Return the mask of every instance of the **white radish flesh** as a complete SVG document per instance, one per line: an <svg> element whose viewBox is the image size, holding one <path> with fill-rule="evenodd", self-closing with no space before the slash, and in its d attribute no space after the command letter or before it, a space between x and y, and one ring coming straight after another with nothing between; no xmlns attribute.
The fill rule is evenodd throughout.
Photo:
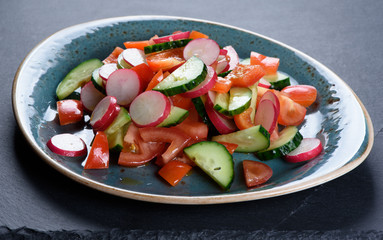
<svg viewBox="0 0 383 240"><path fill-rule="evenodd" d="M268 99L268 100L272 101L276 109L276 114L278 118L280 111L280 103L278 98L275 93L274 93L271 91L266 91L261 98L260 101L261 103L264 100Z"/></svg>
<svg viewBox="0 0 383 240"><path fill-rule="evenodd" d="M216 111L213 109L215 97L215 92L209 91L207 95L207 100L205 106L206 112L209 118L217 130L220 134L227 134L233 132L237 130L237 128L233 120L222 116Z"/></svg>
<svg viewBox="0 0 383 240"><path fill-rule="evenodd" d="M230 65L229 70L233 70L239 63L239 57L237 53L233 47L231 46L227 46L222 49L227 50L227 54L230 58L229 65Z"/></svg>
<svg viewBox="0 0 383 240"><path fill-rule="evenodd" d="M320 140L316 138L304 138L301 142L299 146L294 150L288 154L284 156L284 159L289 162L294 163L306 161L313 159L321 153L323 148Z"/></svg>
<svg viewBox="0 0 383 240"><path fill-rule="evenodd" d="M184 32L176 33L171 35L155 38L153 38L154 43L157 43L155 44L166 42L178 40L185 39L189 38L190 32L191 31L186 31L188 32Z"/></svg>
<svg viewBox="0 0 383 240"><path fill-rule="evenodd" d="M120 108L117 103L117 101L115 97L111 96L107 96L101 100L96 106L92 114L90 119L90 123L94 130L97 131L102 131L106 129L113 121L116 116L118 115Z"/></svg>
<svg viewBox="0 0 383 240"><path fill-rule="evenodd" d="M189 42L185 47L183 53L184 58L187 60L193 56L195 56L201 59L206 65L210 65L214 63L217 59L220 53L220 48L219 46L214 40L205 38L201 38L199 39L195 39Z"/></svg>
<svg viewBox="0 0 383 240"><path fill-rule="evenodd" d="M168 98L163 94L159 92L155 91L146 91L137 96L133 101L130 106L129 112L131 116L133 122L139 127L151 127L156 126L166 119L170 112L171 104Z"/></svg>
<svg viewBox="0 0 383 240"><path fill-rule="evenodd" d="M262 125L270 134L274 131L278 117L276 108L272 101L267 99L264 100L260 102L255 115L254 124L257 125Z"/></svg>
<svg viewBox="0 0 383 240"><path fill-rule="evenodd" d="M146 57L144 51L134 48L129 48L127 49L126 49L121 53L123 58L127 64L128 64L132 67L134 67L143 63L146 63Z"/></svg>
<svg viewBox="0 0 383 240"><path fill-rule="evenodd" d="M94 84L92 82L88 82L88 83L83 86L85 87L82 87L80 96L84 109L88 112L92 112L97 104L105 97L105 95L95 88Z"/></svg>
<svg viewBox="0 0 383 240"><path fill-rule="evenodd" d="M258 86L261 87L266 88L270 88L271 86L271 85L268 81L263 78L261 78L258 83Z"/></svg>
<svg viewBox="0 0 383 240"><path fill-rule="evenodd" d="M83 156L87 154L87 149L86 145L83 140L79 137L75 135L67 133L63 133L65 134L59 134L52 137L47 143L47 147L53 152L60 155L68 157L78 157Z"/></svg>
<svg viewBox="0 0 383 240"><path fill-rule="evenodd" d="M107 82L106 87L106 92L108 96L113 96L117 99L117 103L123 106L130 104L133 100L141 91L141 83L140 79L138 75L134 70L128 69L119 69L110 75Z"/></svg>
<svg viewBox="0 0 383 240"><path fill-rule="evenodd" d="M106 81L107 81L107 80L111 73L112 73L118 69L117 66L117 64L113 63L109 63L111 64L106 64L102 66L99 70L99 74L102 79Z"/></svg>
<svg viewBox="0 0 383 240"><path fill-rule="evenodd" d="M181 96L189 98L195 98L203 95L207 93L214 85L216 81L217 77L217 75L213 68L209 66L207 66L207 74L205 80L201 83L195 88L191 90L181 94Z"/></svg>

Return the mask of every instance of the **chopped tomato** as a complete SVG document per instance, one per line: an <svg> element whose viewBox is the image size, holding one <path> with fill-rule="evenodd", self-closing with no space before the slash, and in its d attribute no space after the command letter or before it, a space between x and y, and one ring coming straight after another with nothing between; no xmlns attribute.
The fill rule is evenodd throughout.
<svg viewBox="0 0 383 240"><path fill-rule="evenodd" d="M174 48L176 49L171 49L159 52L160 53L154 53L150 55L148 55L146 59L148 64L151 69L155 72L159 71L161 68L164 72L170 69L175 66L179 65L185 61L183 57L183 48Z"/></svg>
<svg viewBox="0 0 383 240"><path fill-rule="evenodd" d="M83 118L83 107L82 102L78 100L68 99L66 100L62 100L57 102L57 108L59 119L60 125L65 125L78 122L82 120Z"/></svg>
<svg viewBox="0 0 383 240"><path fill-rule="evenodd" d="M247 187L253 187L264 183L268 181L272 176L273 172L271 168L267 165L264 163L256 161L248 160L244 160L243 163L244 174L246 182Z"/></svg>
<svg viewBox="0 0 383 240"><path fill-rule="evenodd" d="M261 65L261 61L267 57L263 55L256 52L252 51L250 57L250 64L253 65Z"/></svg>
<svg viewBox="0 0 383 240"><path fill-rule="evenodd" d="M194 30L192 31L191 32L189 36L190 39L204 38L208 38L210 37L200 32Z"/></svg>
<svg viewBox="0 0 383 240"><path fill-rule="evenodd" d="M194 121L183 121L183 122L171 128L175 128L178 129L182 131L189 136L194 139L206 139L208 135L208 127L205 123Z"/></svg>
<svg viewBox="0 0 383 240"><path fill-rule="evenodd" d="M151 45L150 44L148 40L144 41L130 41L124 42L124 46L127 48L138 48L136 49L144 50L144 47Z"/></svg>
<svg viewBox="0 0 383 240"><path fill-rule="evenodd" d="M164 79L163 72L161 68L153 77L150 82L149 82L147 87L146 90L147 91L151 90L160 82Z"/></svg>
<svg viewBox="0 0 383 240"><path fill-rule="evenodd" d="M276 126L274 130L270 135L270 142L272 142L278 139L279 137L278 126Z"/></svg>
<svg viewBox="0 0 383 240"><path fill-rule="evenodd" d="M131 69L135 71L138 75L140 79L143 90L147 87L150 81L151 81L155 74L148 66L147 64L143 63L131 68Z"/></svg>
<svg viewBox="0 0 383 240"><path fill-rule="evenodd" d="M281 92L285 94L294 101L300 104L305 107L309 107L313 102L315 102L317 95L317 91L315 87L308 85L294 85L292 86L288 86L281 90Z"/></svg>
<svg viewBox="0 0 383 240"><path fill-rule="evenodd" d="M143 141L142 137L141 137L138 129L132 122L129 126L126 134L124 138L124 148L120 155L118 160L118 164L123 166L132 167L143 165L150 161L158 155L164 151L165 144L161 143L157 143L151 142L148 143Z"/></svg>
<svg viewBox="0 0 383 240"><path fill-rule="evenodd" d="M225 93L229 92L230 89L232 85L232 81L231 81L228 79L220 77L217 77L215 84L211 90L212 91L218 92L221 93Z"/></svg>
<svg viewBox="0 0 383 240"><path fill-rule="evenodd" d="M189 110L189 114L188 117L183 121L194 121L198 122L200 121L200 117L195 107L194 108L194 104Z"/></svg>
<svg viewBox="0 0 383 240"><path fill-rule="evenodd" d="M85 164L84 169L104 169L109 167L109 147L107 137L105 133L101 131L98 131L94 139L92 146Z"/></svg>
<svg viewBox="0 0 383 240"><path fill-rule="evenodd" d="M251 119L251 112L254 110L250 107L243 112L239 114L234 116L234 121L239 130L243 130L254 126L254 125Z"/></svg>
<svg viewBox="0 0 383 240"><path fill-rule="evenodd" d="M176 157L179 153L183 151L184 147L186 147L191 138L182 131L178 129L172 128L148 127L146 128L140 128L139 131L142 138L145 142L153 142L170 143L167 149L161 156L165 164Z"/></svg>
<svg viewBox="0 0 383 240"><path fill-rule="evenodd" d="M170 185L175 186L179 183L186 174L190 171L192 167L189 165L183 162L177 160L173 160L164 165L159 171L158 174L167 181Z"/></svg>
<svg viewBox="0 0 383 240"><path fill-rule="evenodd" d="M248 87L255 84L260 79L265 75L265 73L261 66L257 65L246 65L238 64L225 78L231 81L232 82L232 86L237 87Z"/></svg>
<svg viewBox="0 0 383 240"><path fill-rule="evenodd" d="M103 61L104 64L113 63L117 63L118 56L122 53L123 49L119 47L116 47L110 55L105 59Z"/></svg>
<svg viewBox="0 0 383 240"><path fill-rule="evenodd" d="M238 144L231 143L218 141L217 142L225 146L227 150L228 150L230 154L233 154L238 146Z"/></svg>
<svg viewBox="0 0 383 240"><path fill-rule="evenodd" d="M278 119L278 123L285 126L290 126L292 125L297 126L302 123L305 117L306 113L306 108L299 104L295 102L291 99L283 94L279 94L278 96L277 94L280 104L280 111Z"/></svg>
<svg viewBox="0 0 383 240"><path fill-rule="evenodd" d="M173 105L174 106L187 110L191 108L193 105L191 98L182 97L180 94L175 94L177 95L170 96L169 98Z"/></svg>
<svg viewBox="0 0 383 240"><path fill-rule="evenodd" d="M250 60L250 64L253 65L261 65L265 72L265 74L274 74L277 72L279 65L279 58L277 58L265 56L256 52L252 51L251 53Z"/></svg>

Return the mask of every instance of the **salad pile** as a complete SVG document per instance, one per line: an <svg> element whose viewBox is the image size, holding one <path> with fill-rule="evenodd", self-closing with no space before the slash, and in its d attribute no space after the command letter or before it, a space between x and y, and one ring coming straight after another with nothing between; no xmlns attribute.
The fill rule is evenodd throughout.
<svg viewBox="0 0 383 240"><path fill-rule="evenodd" d="M69 157L84 157L84 169L103 169L109 167L110 157L109 151L119 152L118 165L126 167L135 167L148 164L156 164L159 168L158 175L173 186L177 185L193 167L199 167L215 181L223 190L229 190L234 178L234 167L233 152L254 153L260 161L244 160L242 164L247 187L253 187L265 183L272 175L272 169L262 161L276 158L280 158L293 163L307 161L317 156L322 150L322 143L317 138L304 138L299 132L298 126L304 121L307 109L316 99L317 91L314 87L307 85L291 85L289 77L278 70L280 59L252 51L246 59L241 60L232 45L223 47L203 33L196 31L177 32L170 35L161 37L155 36L148 40L124 42L125 49L118 47L104 60L90 59L80 64L68 73L56 88L57 108L60 124L64 125L82 122L91 126L95 135L89 151L83 140L74 134L68 133L55 135L47 143L48 148L55 153ZM80 89L80 99L71 99L72 93ZM91 119L85 123L84 118L87 113Z"/></svg>

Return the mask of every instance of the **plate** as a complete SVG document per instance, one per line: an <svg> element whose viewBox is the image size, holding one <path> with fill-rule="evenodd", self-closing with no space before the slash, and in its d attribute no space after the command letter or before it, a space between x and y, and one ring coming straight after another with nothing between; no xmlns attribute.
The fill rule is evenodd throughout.
<svg viewBox="0 0 383 240"><path fill-rule="evenodd" d="M138 200L163 203L184 204L207 204L246 201L278 196L295 192L316 186L336 178L350 171L362 163L369 153L373 144L373 128L371 120L364 106L349 86L328 68L305 54L287 45L253 32L231 26L208 21L179 17L157 16L130 16L95 21L77 25L61 30L39 43L26 57L20 66L14 80L13 89L13 105L15 117L26 139L40 157L55 169L78 182L107 193ZM177 30L197 30L208 35L222 46L231 45L235 48L241 58L248 58L251 50L281 59L280 70L290 75L295 83L314 85L318 91L318 99L309 110L305 121L300 127L300 131L304 137L318 137L324 146L324 151L313 160L303 164L286 163L281 159L276 159L265 162L273 169L274 174L267 184L247 190L242 173L241 160L246 159L258 160L253 154L234 154L235 164L235 176L233 184L229 192L223 192L217 184L196 168L175 187L171 187L156 175L157 167L153 164L137 168L125 168L117 165L114 157L108 170L83 170L81 160L64 158L54 154L46 147L46 143L55 133L72 132L81 137L89 144L93 137L91 129L84 129L82 125L59 126L55 106L56 101L55 92L56 86L70 70L83 61L92 58L104 59L117 46L123 46L123 41L147 40L154 35L167 35Z"/></svg>

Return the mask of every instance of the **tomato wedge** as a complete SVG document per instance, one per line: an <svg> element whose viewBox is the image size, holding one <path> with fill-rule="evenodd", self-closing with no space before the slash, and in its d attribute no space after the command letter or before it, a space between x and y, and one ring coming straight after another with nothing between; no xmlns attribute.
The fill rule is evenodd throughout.
<svg viewBox="0 0 383 240"><path fill-rule="evenodd" d="M289 97L282 95L284 94L279 94L278 96L277 94L280 104L280 112L278 118L278 123L285 126L296 126L300 125L303 121L305 117L306 113L306 108L290 99Z"/></svg>
<svg viewBox="0 0 383 240"><path fill-rule="evenodd" d="M183 97L179 94L175 94L177 95L170 96L169 98L173 106L175 106L186 110L190 109L193 105L191 98L187 98Z"/></svg>
<svg viewBox="0 0 383 240"><path fill-rule="evenodd" d="M175 186L179 183L186 174L190 171L192 167L189 165L183 162L177 160L173 160L164 165L159 171L158 174L167 181L170 185Z"/></svg>
<svg viewBox="0 0 383 240"><path fill-rule="evenodd" d="M273 172L271 168L267 165L264 163L256 161L248 160L244 160L243 163L243 169L247 187L253 187L264 183L268 181L272 176Z"/></svg>
<svg viewBox="0 0 383 240"><path fill-rule="evenodd" d="M258 65L246 65L238 64L225 78L231 81L232 82L232 86L237 87L248 87L253 85L262 78L265 74L265 73L262 67Z"/></svg>
<svg viewBox="0 0 383 240"><path fill-rule="evenodd" d="M143 63L131 68L131 69L135 71L139 77L141 84L142 90L145 90L147 87L150 81L151 81L155 74L148 66L147 64Z"/></svg>
<svg viewBox="0 0 383 240"><path fill-rule="evenodd" d="M228 150L230 154L233 154L238 146L238 144L225 142L220 141L216 141L219 143L225 146L227 150Z"/></svg>
<svg viewBox="0 0 383 240"><path fill-rule="evenodd" d="M117 63L118 56L122 53L123 49L119 47L116 47L110 55L105 59L103 61L104 64L115 63Z"/></svg>
<svg viewBox="0 0 383 240"><path fill-rule="evenodd" d="M124 46L127 48L136 48L142 50L144 50L144 47L151 45L150 44L149 40L145 40L147 41L130 41L124 42Z"/></svg>
<svg viewBox="0 0 383 240"><path fill-rule="evenodd" d="M171 49L163 51L158 53L154 53L150 55L147 56L146 60L150 68L155 72L159 71L161 68L164 72L172 68L173 67L185 62L184 58L183 57L183 48L174 48L176 49Z"/></svg>
<svg viewBox="0 0 383 240"><path fill-rule="evenodd" d="M206 139L208 135L208 126L204 123L195 121L185 120L183 122L171 128L179 129L180 130L189 136L194 139Z"/></svg>
<svg viewBox="0 0 383 240"><path fill-rule="evenodd" d="M254 125L251 119L251 112L254 110L250 107L243 112L239 114L234 116L234 121L239 130L243 130L254 126Z"/></svg>
<svg viewBox="0 0 383 240"><path fill-rule="evenodd" d="M279 65L279 58L277 58L265 56L256 52L252 51L251 53L250 60L250 64L253 65L261 65L265 72L265 74L274 74L277 72Z"/></svg>
<svg viewBox="0 0 383 240"><path fill-rule="evenodd" d="M63 100L56 102L59 119L60 125L65 125L78 122L82 120L83 118L83 107L82 102L78 100L68 99L67 100Z"/></svg>
<svg viewBox="0 0 383 240"><path fill-rule="evenodd" d="M212 91L218 92L221 93L225 93L229 92L230 89L232 85L232 81L231 81L228 79L220 77L217 77L215 84L211 90Z"/></svg>
<svg viewBox="0 0 383 240"><path fill-rule="evenodd" d="M308 85L295 85L291 86L288 86L281 90L281 93L283 93L293 100L293 101L298 103L305 107L309 107L311 104L315 102L317 95L317 91L315 87Z"/></svg>
<svg viewBox="0 0 383 240"><path fill-rule="evenodd" d="M107 137L105 133L101 131L98 131L94 139L92 146L85 164L84 169L104 169L109 167L109 147Z"/></svg>
<svg viewBox="0 0 383 240"><path fill-rule="evenodd" d="M190 39L204 38L208 38L210 37L200 32L194 30L192 31L191 32L189 36Z"/></svg>

